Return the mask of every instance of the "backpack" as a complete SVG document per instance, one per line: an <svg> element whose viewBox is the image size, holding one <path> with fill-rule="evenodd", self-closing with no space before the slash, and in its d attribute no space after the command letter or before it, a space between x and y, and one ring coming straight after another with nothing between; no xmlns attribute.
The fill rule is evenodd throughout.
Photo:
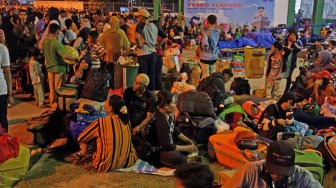
<svg viewBox="0 0 336 188"><path fill-rule="evenodd" d="M336 153L334 145L335 145L334 140L336 140L332 138L335 136L326 136L323 141L319 146L317 150L320 151L325 159L326 164L328 167L332 167L335 168L336 166Z"/></svg>
<svg viewBox="0 0 336 188"><path fill-rule="evenodd" d="M81 98L84 98L99 102L103 102L107 100L109 87L109 80L112 78L110 73L104 68L100 68L98 69L91 69L88 75L85 87L81 96Z"/></svg>
<svg viewBox="0 0 336 188"><path fill-rule="evenodd" d="M202 80L199 84L197 88L198 91L202 91L208 94L212 100L214 108L215 107L219 107L221 105L219 104L224 104L224 101L227 97L224 90L221 90L215 83L216 79L222 79L222 78L215 76L211 75ZM223 82L224 84L224 79Z"/></svg>
<svg viewBox="0 0 336 188"><path fill-rule="evenodd" d="M196 115L203 115L207 116L212 115L214 114L214 110L212 101L208 94L202 91L197 91L191 90L193 91L188 91L180 94L179 96L178 94L177 107L180 113L181 112L187 112Z"/></svg>
<svg viewBox="0 0 336 188"><path fill-rule="evenodd" d="M319 152L315 150L311 149L306 149L308 150L295 150L295 164L304 168L307 170L312 173L313 177L318 181L319 181L322 186L323 184L324 172L324 168L322 154Z"/></svg>
<svg viewBox="0 0 336 188"><path fill-rule="evenodd" d="M234 91L236 95L243 95L245 94L250 95L251 85L250 87L249 81L239 77L235 78L234 79L234 80L231 85L230 88L231 91Z"/></svg>
<svg viewBox="0 0 336 188"><path fill-rule="evenodd" d="M20 93L32 93L33 91L33 87L32 82L30 77L29 68L29 64L25 64L20 70L18 70L16 77L15 84L16 82L16 90Z"/></svg>
<svg viewBox="0 0 336 188"><path fill-rule="evenodd" d="M215 121L214 117L210 116L192 116L187 112L180 112L176 120L177 129L186 136L200 144L204 144L207 145L210 136L217 133L217 128L215 125Z"/></svg>
<svg viewBox="0 0 336 188"><path fill-rule="evenodd" d="M156 128L155 127L156 119L156 114L154 114L148 122L144 128L141 133L143 139L143 143L142 149L139 154L139 158L144 160L147 161L151 161L150 159L153 154L155 153L157 154L161 149L161 147L154 146L153 147L151 143L155 142L153 134L157 134Z"/></svg>

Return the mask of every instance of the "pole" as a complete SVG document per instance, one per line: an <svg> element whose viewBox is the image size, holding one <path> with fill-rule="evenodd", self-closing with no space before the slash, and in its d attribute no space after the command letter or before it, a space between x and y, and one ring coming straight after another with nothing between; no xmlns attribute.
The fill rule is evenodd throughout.
<svg viewBox="0 0 336 188"><path fill-rule="evenodd" d="M182 13L182 0L178 0L178 18L180 22L180 18Z"/></svg>
<svg viewBox="0 0 336 188"><path fill-rule="evenodd" d="M154 5L154 20L158 20L160 7L160 2L159 1L161 0L153 0L154 2L153 1Z"/></svg>

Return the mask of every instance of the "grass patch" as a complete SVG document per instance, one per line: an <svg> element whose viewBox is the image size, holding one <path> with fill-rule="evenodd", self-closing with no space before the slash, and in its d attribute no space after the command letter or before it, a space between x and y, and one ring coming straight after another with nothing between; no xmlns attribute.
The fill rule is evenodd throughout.
<svg viewBox="0 0 336 188"><path fill-rule="evenodd" d="M59 149L54 151L53 153L46 153L41 158L33 167L25 177L15 187L24 188L64 187L82 187L86 188L105 187L112 187L151 188L174 187L175 183L174 177L166 177L128 172L124 172L114 171L106 173L101 173L93 171L88 171L83 168L83 166L76 166L66 161L65 158L71 151ZM324 183L324 187L329 188L335 187L336 175L336 170L333 169L325 175ZM215 181L219 180L218 173L221 171L231 169L222 165L218 162L211 163L208 163L215 175ZM200 155L206 158L206 153L200 151ZM38 158L41 154L37 154L36 158ZM33 156L32 160L36 160Z"/></svg>

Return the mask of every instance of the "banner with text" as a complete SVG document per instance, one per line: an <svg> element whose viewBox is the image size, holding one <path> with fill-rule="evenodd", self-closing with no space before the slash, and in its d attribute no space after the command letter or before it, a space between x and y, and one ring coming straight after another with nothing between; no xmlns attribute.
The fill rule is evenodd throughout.
<svg viewBox="0 0 336 188"><path fill-rule="evenodd" d="M54 7L58 8L73 9L83 10L84 8L83 2L65 1L34 1L34 6L35 8L44 7Z"/></svg>
<svg viewBox="0 0 336 188"><path fill-rule="evenodd" d="M227 1L219 0L184 0L184 15L187 21L191 24L195 23L202 22L207 16L212 14L217 16L219 24L228 23L232 25L237 25L242 26L246 24L250 26L256 27L258 29L267 28L272 26L274 18L274 0L225 0Z"/></svg>

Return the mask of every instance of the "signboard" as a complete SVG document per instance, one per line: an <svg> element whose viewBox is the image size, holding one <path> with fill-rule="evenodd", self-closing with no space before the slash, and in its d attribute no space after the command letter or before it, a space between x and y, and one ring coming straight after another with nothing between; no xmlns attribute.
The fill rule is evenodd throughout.
<svg viewBox="0 0 336 188"><path fill-rule="evenodd" d="M190 24L197 22L200 22L195 18L199 18L201 23L207 16L212 14L216 15L219 24L228 23L232 25L237 25L242 26L246 24L255 26L259 29L271 27L273 25L274 15L274 0L225 0L227 1L219 0L184 0L184 15L187 20Z"/></svg>
<svg viewBox="0 0 336 188"><path fill-rule="evenodd" d="M65 1L34 1L34 7L54 7L58 8L73 9L83 10L84 9L83 2Z"/></svg>
<svg viewBox="0 0 336 188"><path fill-rule="evenodd" d="M335 21L336 17L336 0L325 0L324 3L323 19L334 19Z"/></svg>
<svg viewBox="0 0 336 188"><path fill-rule="evenodd" d="M302 13L302 18L309 19L311 19L313 15L314 0L302 0L301 2L300 9Z"/></svg>

